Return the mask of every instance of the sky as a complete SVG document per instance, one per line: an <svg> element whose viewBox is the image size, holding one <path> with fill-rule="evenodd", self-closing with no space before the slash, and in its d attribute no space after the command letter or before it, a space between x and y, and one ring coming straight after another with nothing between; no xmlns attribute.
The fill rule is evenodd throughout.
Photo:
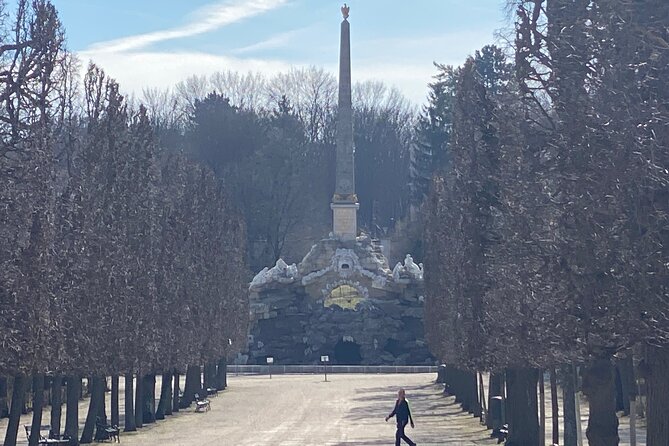
<svg viewBox="0 0 669 446"><path fill-rule="evenodd" d="M337 73L341 0L52 0L58 10L67 35L68 47L79 55L84 67L92 60L118 81L125 92L140 94L144 87L167 88L192 75L210 74L217 71L261 72L269 75L296 67L316 66ZM396 87L408 98L419 105L425 102L428 83L436 72L432 62L458 65L483 45L496 42L495 32L507 26L503 0L349 0L353 81L379 80Z"/></svg>

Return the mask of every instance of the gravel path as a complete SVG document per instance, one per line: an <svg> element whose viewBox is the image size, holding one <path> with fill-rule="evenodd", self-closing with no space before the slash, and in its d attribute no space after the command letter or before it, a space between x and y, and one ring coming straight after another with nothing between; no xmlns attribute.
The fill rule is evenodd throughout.
<svg viewBox="0 0 669 446"><path fill-rule="evenodd" d="M419 445L487 445L496 443L487 438L489 433L473 417L463 414L450 398L443 397L438 386L433 384L434 374L404 375L329 375L327 383L319 375L278 375L270 379L266 376L230 377L230 388L211 400L212 410L206 413L183 412L167 421L143 429L137 434L123 434L122 443L128 446L154 444L165 446L198 445L290 446L305 445L321 446L330 445L391 445L394 441L394 421L384 422L384 418L392 408L397 390L400 386L406 388L415 416L416 428L407 432Z"/></svg>
<svg viewBox="0 0 669 446"><path fill-rule="evenodd" d="M442 396L441 386L434 384L434 374L363 375L336 374L328 376L328 382L323 382L323 375L274 375L271 380L266 376L229 376L229 389L211 399L211 412L197 413L191 408L132 433L121 433L121 444L127 446L153 445L168 446L234 446L337 446L341 445L370 446L394 444L394 421L384 422L384 417L391 411L398 387L406 388L417 428L407 430L407 434L421 446L453 446L492 445L496 443L476 418L462 412L451 397ZM628 444L626 417L621 422L621 445ZM80 404L80 423L83 427L88 403L87 399ZM645 445L645 433L641 429L639 445ZM19 432L19 444L26 444L24 432ZM1 420L0 428L3 435L6 428L6 420ZM30 424L30 415L22 417L22 424ZM583 414L584 428L587 422L587 415ZM48 412L43 421L48 422ZM121 421L124 409L121 405Z"/></svg>

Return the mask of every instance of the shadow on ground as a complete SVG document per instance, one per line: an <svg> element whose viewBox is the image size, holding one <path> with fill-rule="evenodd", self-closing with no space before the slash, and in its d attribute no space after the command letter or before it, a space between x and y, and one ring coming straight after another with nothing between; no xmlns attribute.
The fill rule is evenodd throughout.
<svg viewBox="0 0 669 446"><path fill-rule="evenodd" d="M416 429L407 428L407 434L420 445L496 445L496 440L490 438L490 432L480 423L479 419L463 411L459 404L455 403L455 398L444 395L442 386L434 384L405 387L415 423ZM349 412L350 418L360 424L376 425L392 411L397 393L398 387L394 386L361 388L354 399L356 405ZM388 438L350 441L331 444L339 446L350 445L366 446L391 444L394 440L394 421L389 419Z"/></svg>

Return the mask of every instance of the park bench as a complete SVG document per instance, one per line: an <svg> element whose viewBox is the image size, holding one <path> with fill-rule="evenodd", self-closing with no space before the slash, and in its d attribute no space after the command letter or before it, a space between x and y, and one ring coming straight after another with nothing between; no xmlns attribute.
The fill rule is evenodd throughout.
<svg viewBox="0 0 669 446"><path fill-rule="evenodd" d="M51 425L40 425L40 431L38 434L38 445L68 445L70 441L69 437L65 436L54 435L50 435L51 429ZM32 429L31 425L24 425L25 430L28 441L30 441L30 437ZM43 436L42 432L47 432L47 436ZM58 437L56 438L50 438L52 437Z"/></svg>
<svg viewBox="0 0 669 446"><path fill-rule="evenodd" d="M210 404L209 400L205 398L201 398L199 394L195 394L195 400L196 406L195 411L198 412L205 412L210 410Z"/></svg>
<svg viewBox="0 0 669 446"><path fill-rule="evenodd" d="M102 441L106 440L115 441L120 443L120 430L118 426L112 425L107 424L106 419L98 417L96 419L96 440L100 440Z"/></svg>
<svg viewBox="0 0 669 446"><path fill-rule="evenodd" d="M216 388L208 387L206 390L208 398L209 397L213 397L218 395L218 389Z"/></svg>

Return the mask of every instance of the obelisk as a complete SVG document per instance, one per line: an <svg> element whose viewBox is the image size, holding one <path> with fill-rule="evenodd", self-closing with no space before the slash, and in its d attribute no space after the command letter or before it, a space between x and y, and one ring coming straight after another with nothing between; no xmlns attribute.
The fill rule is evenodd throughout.
<svg viewBox="0 0 669 446"><path fill-rule="evenodd" d="M333 234L343 240L355 240L357 233L357 212L359 205L355 192L353 127L351 89L350 25L348 21L349 7L345 4L341 9L343 16L341 28L338 111L338 118L336 130L336 178L335 191L331 205L333 212Z"/></svg>

